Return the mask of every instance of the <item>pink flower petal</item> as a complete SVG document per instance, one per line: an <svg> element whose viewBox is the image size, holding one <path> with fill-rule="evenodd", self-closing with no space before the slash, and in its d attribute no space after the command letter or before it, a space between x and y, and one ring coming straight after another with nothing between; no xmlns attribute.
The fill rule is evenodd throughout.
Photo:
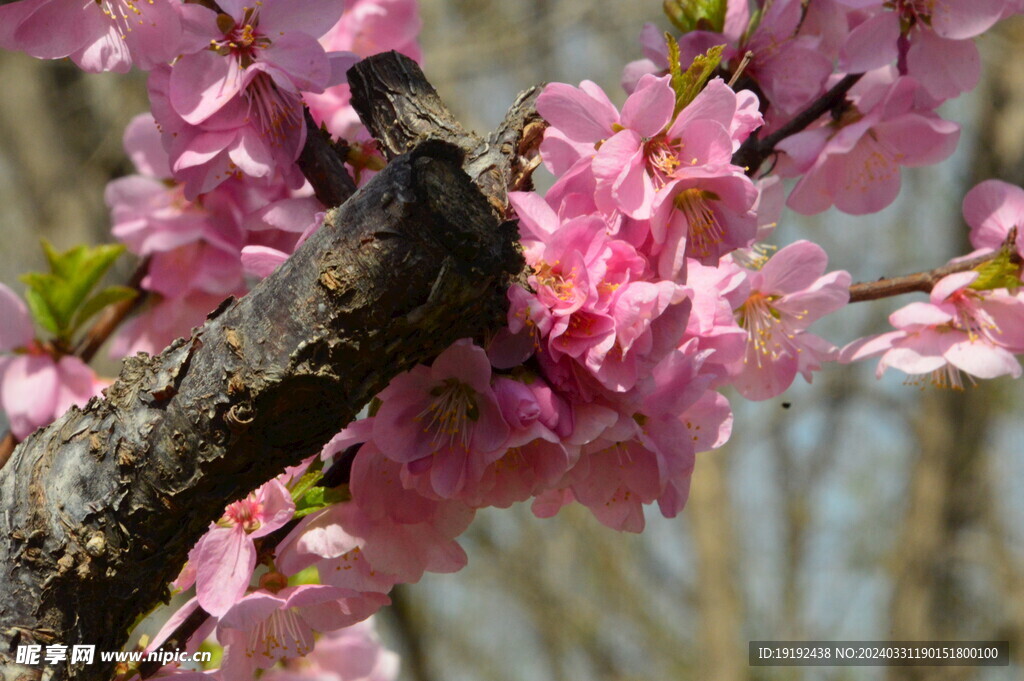
<svg viewBox="0 0 1024 681"><path fill-rule="evenodd" d="M241 252L241 261L243 269L247 275L261 279L265 278L271 274L288 259L289 255L276 249L263 246L244 246Z"/></svg>
<svg viewBox="0 0 1024 681"><path fill-rule="evenodd" d="M763 284L759 287L763 292L781 294L799 291L810 286L820 277L827 267L827 255L821 247L809 241L801 240L788 245L777 252L769 259L760 272L763 278Z"/></svg>
<svg viewBox="0 0 1024 681"><path fill-rule="evenodd" d="M620 119L623 126L634 130L642 137L653 137L663 129L670 122L675 104L675 95L669 84L670 76L660 77L649 75L641 78L635 92L628 98L623 106Z"/></svg>
<svg viewBox="0 0 1024 681"><path fill-rule="evenodd" d="M202 539L196 558L197 596L200 604L207 612L216 617L224 615L245 593L256 564L256 552L252 541L240 526L225 528L214 526Z"/></svg>
<svg viewBox="0 0 1024 681"><path fill-rule="evenodd" d="M963 210L964 218L971 227L971 243L976 248L987 248L996 249L1002 246L1011 228L1018 225L1020 231L1024 232L1024 189L999 180L987 180L977 185L968 192L963 201Z"/></svg>
<svg viewBox="0 0 1024 681"><path fill-rule="evenodd" d="M1008 375L1014 378L1019 378L1022 373L1021 367L1014 355L1002 347L991 345L980 339L973 341L969 340L952 345L944 356L952 365L974 376L984 379L991 379L999 376Z"/></svg>
<svg viewBox="0 0 1024 681"><path fill-rule="evenodd" d="M840 53L839 68L848 73L861 73L885 66L895 61L898 56L897 40L900 34L899 15L895 12L879 12L854 28L848 35Z"/></svg>
<svg viewBox="0 0 1024 681"><path fill-rule="evenodd" d="M103 13L103 7L93 3L82 3L75 0L50 0L38 4L36 10L23 18L13 35L16 48L38 58L51 59L66 57L107 34L111 24Z"/></svg>
<svg viewBox="0 0 1024 681"><path fill-rule="evenodd" d="M285 601L283 597L263 591L257 591L240 600L222 614L219 626L242 631L250 631L268 619L272 614L283 606Z"/></svg>
<svg viewBox="0 0 1024 681"><path fill-rule="evenodd" d="M579 89L563 83L550 83L537 99L537 109L543 118L573 141L594 143L612 135L612 125L618 121L618 113L615 109L595 99Z"/></svg>
<svg viewBox="0 0 1024 681"><path fill-rule="evenodd" d="M13 291L4 284L0 283L0 320L4 320L0 327L0 352L9 352L17 348L27 347L32 341L34 337L34 329L25 304Z"/></svg>
<svg viewBox="0 0 1024 681"><path fill-rule="evenodd" d="M8 419L12 433L20 440L24 439L36 429L49 424L54 419L58 395L59 380L56 365L51 357L36 355L20 355L4 359L4 364L0 378L0 404Z"/></svg>
<svg viewBox="0 0 1024 681"><path fill-rule="evenodd" d="M187 122L193 124L199 124L214 114L241 92L244 73L237 58L222 56L212 50L204 50L195 54L185 55L175 64L171 72L170 87L170 101L176 113Z"/></svg>
<svg viewBox="0 0 1024 681"><path fill-rule="evenodd" d="M338 21L350 3L333 0L264 0L261 6L260 23L261 27L268 31L281 32L298 31L318 39L329 31Z"/></svg>

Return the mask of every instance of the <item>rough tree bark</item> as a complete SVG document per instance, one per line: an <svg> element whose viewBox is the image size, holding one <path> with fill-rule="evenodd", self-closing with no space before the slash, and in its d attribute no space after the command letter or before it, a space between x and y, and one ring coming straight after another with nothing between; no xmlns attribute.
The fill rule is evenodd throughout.
<svg viewBox="0 0 1024 681"><path fill-rule="evenodd" d="M502 127L487 141L463 133L414 63L392 53L361 62L350 74L363 119L395 159L365 187L329 214L326 224L287 263L240 301L227 300L191 338L176 341L160 355L130 358L104 400L94 400L26 439L0 473L0 681L41 679L44 669L16 665L14 654L18 644L95 644L98 650L119 650L134 619L161 600L190 548L227 504L317 450L396 374L434 356L459 337L478 336L502 324L506 286L522 267L513 226L501 220L506 203L505 188L527 182L538 126L531 93L517 101ZM109 679L113 664L46 666L53 679Z"/></svg>

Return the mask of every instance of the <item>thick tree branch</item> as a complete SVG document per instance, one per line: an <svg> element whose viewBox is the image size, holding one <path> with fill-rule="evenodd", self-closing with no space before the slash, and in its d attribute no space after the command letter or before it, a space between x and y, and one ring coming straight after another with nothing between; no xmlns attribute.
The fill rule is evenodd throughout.
<svg viewBox="0 0 1024 681"><path fill-rule="evenodd" d="M499 216L504 216L508 207L506 191L531 188L530 177L539 162L538 150L546 124L534 108L539 89L535 87L523 92L512 105L498 129L486 139L465 131L447 108L415 62L395 51L370 57L358 63L349 71L348 78L352 91L352 104L369 130L379 141L386 156L390 158L403 153L427 137L436 137L458 146L466 153L466 170L489 199Z"/></svg>
<svg viewBox="0 0 1024 681"><path fill-rule="evenodd" d="M192 338L177 341L155 358L143 355L127 360L119 381L83 410L75 409L22 443L0 475L0 678L39 679L43 671L14 664L17 644L95 644L99 650L119 649L135 616L166 597L166 584L178 572L187 552L225 505L319 448L396 374L433 357L458 337L478 335L502 322L507 281L521 268L514 229L494 217L494 209L505 202L504 186L496 196L478 191L493 184L477 175L473 185L459 165L511 178L521 176L522 133L511 123L496 134L517 141L482 151L475 137L468 159L459 152L471 145L433 142L428 123L415 123L420 144L396 159L341 207L330 212L327 223L287 263L240 301L227 301ZM46 666L55 679L106 679L110 664ZM414 79L367 87L389 97L411 101L417 97ZM441 127L437 136L450 141L451 128Z"/></svg>

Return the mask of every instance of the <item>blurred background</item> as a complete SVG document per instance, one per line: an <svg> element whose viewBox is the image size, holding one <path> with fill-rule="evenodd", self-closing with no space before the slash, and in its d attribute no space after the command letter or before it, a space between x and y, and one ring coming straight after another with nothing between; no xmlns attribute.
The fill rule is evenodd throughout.
<svg viewBox="0 0 1024 681"><path fill-rule="evenodd" d="M420 584L401 588L380 619L386 640L402 654L405 681L847 680L1007 680L1024 678L1024 497L1024 383L998 379L956 393L903 384L896 372L876 381L873 366L832 367L774 400L757 404L735 399L735 435L725 449L699 457L689 505L679 519L665 520L650 512L643 536L616 533L598 524L584 509L567 508L555 520L535 520L525 506L481 512L463 542L471 562L459 575L429 575ZM130 172L120 147L124 124L147 105L142 76L84 75L74 66L0 52L0 280L20 292L17 274L43 265L37 238L44 235L61 248L110 240L102 189L109 179ZM543 81L594 80L613 94L624 63L640 57L637 35L644 20L662 24L659 2L587 2L580 0L422 0L424 70L461 121L482 133L494 126L519 90ZM981 39L985 82L974 94L946 106L943 113L965 127L958 155L940 167L905 172L902 199L882 213L855 221L832 211L812 220L786 213L776 234L779 244L806 237L826 246L833 268L848 269L857 281L931 268L968 249L959 205L964 192L983 178L1024 184L1024 24L1019 17ZM757 668L748 666L748 640L1009 640L1014 661L1009 668ZM885 317L905 300L858 304L816 330L837 344L884 329ZM113 278L125 278L133 266L126 258Z"/></svg>

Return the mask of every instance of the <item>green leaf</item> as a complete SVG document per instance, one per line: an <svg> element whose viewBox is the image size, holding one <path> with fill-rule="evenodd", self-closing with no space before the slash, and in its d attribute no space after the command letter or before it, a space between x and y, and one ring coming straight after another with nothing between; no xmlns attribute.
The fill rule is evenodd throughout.
<svg viewBox="0 0 1024 681"><path fill-rule="evenodd" d="M107 287L91 297L78 309L69 332L73 333L94 315L110 305L126 300L130 300L137 296L138 292L130 287L116 285Z"/></svg>
<svg viewBox="0 0 1024 681"><path fill-rule="evenodd" d="M25 292L25 298L30 312L33 318L38 325L47 331L55 335L59 333L58 324L45 298L33 288L28 288ZM26 283L25 278L25 274L20 278Z"/></svg>
<svg viewBox="0 0 1024 681"><path fill-rule="evenodd" d="M675 111L676 115L696 98L719 66L725 45L719 45L711 48L704 54L696 57L686 71L681 73L677 79L673 73L672 84L677 97ZM678 46L676 46L675 60L678 64L679 57Z"/></svg>
<svg viewBox="0 0 1024 681"><path fill-rule="evenodd" d="M699 30L721 33L724 28L727 6L727 0L663 0L663 11L671 22L683 33Z"/></svg>
<svg viewBox="0 0 1024 681"><path fill-rule="evenodd" d="M90 293L125 248L120 245L104 245L93 248L77 246L62 253L57 251L48 241L43 240L42 244L51 272L47 273L34 272L23 275L22 279L33 293L27 293L26 297L34 296L33 314L42 326L64 340L70 340L70 336L76 326L122 293L106 293L106 303L101 299L94 304L104 304L91 310L88 315L82 316L79 310L85 304ZM77 313L78 321L72 325Z"/></svg>
<svg viewBox="0 0 1024 681"><path fill-rule="evenodd" d="M981 274L969 287L973 289L983 291L1003 288L1014 289L1023 285L1019 275L1022 267L1013 261L1013 255L1009 249L1004 248L991 260L973 269Z"/></svg>
<svg viewBox="0 0 1024 681"><path fill-rule="evenodd" d="M311 487L296 504L295 518L300 518L337 503L348 501L351 497L347 490L342 488Z"/></svg>
<svg viewBox="0 0 1024 681"><path fill-rule="evenodd" d="M296 586L310 584L320 584L319 571L315 565L311 565L297 573L288 577L288 586Z"/></svg>
<svg viewBox="0 0 1024 681"><path fill-rule="evenodd" d="M683 73L680 62L680 49L678 43L672 35L666 32L665 36L668 49L668 53L669 69L671 77L671 85L678 98L683 85Z"/></svg>
<svg viewBox="0 0 1024 681"><path fill-rule="evenodd" d="M321 472L319 469L314 471L307 471L295 484L290 491L293 502L297 504L308 491L315 486L321 476Z"/></svg>

